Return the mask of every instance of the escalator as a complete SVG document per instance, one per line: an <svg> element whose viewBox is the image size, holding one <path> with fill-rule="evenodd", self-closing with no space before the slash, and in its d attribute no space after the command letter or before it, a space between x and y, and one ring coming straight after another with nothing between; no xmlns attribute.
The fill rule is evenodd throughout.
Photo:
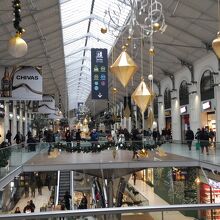
<svg viewBox="0 0 220 220"><path fill-rule="evenodd" d="M92 196L95 202L97 208L102 208L100 207L104 208L106 207L105 202L105 197L100 183L98 179L96 178L95 177L92 185Z"/></svg>
<svg viewBox="0 0 220 220"><path fill-rule="evenodd" d="M71 185L70 176L70 171L60 171L60 175L57 176L59 176L58 195L58 201L59 201L63 200L65 192L68 191L68 193L71 193L70 188L71 190L70 183Z"/></svg>
<svg viewBox="0 0 220 220"><path fill-rule="evenodd" d="M116 196L116 207L121 207L122 205L123 196L127 182L125 179L126 178L120 178L119 184L118 186L118 190Z"/></svg>

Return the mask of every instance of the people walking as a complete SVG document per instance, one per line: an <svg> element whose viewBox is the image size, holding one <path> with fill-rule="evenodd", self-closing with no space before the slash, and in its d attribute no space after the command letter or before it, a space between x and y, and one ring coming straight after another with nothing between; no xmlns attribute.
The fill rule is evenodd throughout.
<svg viewBox="0 0 220 220"><path fill-rule="evenodd" d="M21 131L18 131L13 140L17 141L16 142L16 144L20 144L22 141L22 136L20 132Z"/></svg>
<svg viewBox="0 0 220 220"><path fill-rule="evenodd" d="M200 135L200 139L201 153L204 153L204 148L206 148L206 152L208 156L209 155L209 151L208 147L209 143L209 135L207 131L203 128L202 129Z"/></svg>
<svg viewBox="0 0 220 220"><path fill-rule="evenodd" d="M191 130L189 126L188 128L185 135L185 139L186 139L189 150L190 151L191 151L192 143L192 142L194 139L194 134L192 130Z"/></svg>
<svg viewBox="0 0 220 220"><path fill-rule="evenodd" d="M6 136L7 141L10 146L12 144L11 141L12 134L10 130L8 130Z"/></svg>
<svg viewBox="0 0 220 220"><path fill-rule="evenodd" d="M64 200L63 198L65 206L67 210L70 210L70 199L72 199L72 198L68 191L66 191L64 196Z"/></svg>

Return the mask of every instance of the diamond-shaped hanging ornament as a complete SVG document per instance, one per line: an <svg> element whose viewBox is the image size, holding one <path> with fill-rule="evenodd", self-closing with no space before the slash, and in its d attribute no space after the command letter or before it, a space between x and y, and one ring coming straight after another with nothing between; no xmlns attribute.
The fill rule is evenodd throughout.
<svg viewBox="0 0 220 220"><path fill-rule="evenodd" d="M143 114L150 103L151 98L151 94L148 88L147 87L146 82L145 84L144 80L143 78L141 82L135 90L132 95L132 98L136 104L140 109Z"/></svg>
<svg viewBox="0 0 220 220"><path fill-rule="evenodd" d="M148 107L148 111L147 124L148 128L152 128L152 127L154 120L154 115L153 110L151 106Z"/></svg>
<svg viewBox="0 0 220 220"><path fill-rule="evenodd" d="M110 66L110 70L118 79L125 88L132 77L136 72L138 68L134 61L133 60L128 54L125 49L124 49L114 63Z"/></svg>
<svg viewBox="0 0 220 220"><path fill-rule="evenodd" d="M125 118L129 118L131 114L131 112L128 104L127 104L124 110L124 116Z"/></svg>

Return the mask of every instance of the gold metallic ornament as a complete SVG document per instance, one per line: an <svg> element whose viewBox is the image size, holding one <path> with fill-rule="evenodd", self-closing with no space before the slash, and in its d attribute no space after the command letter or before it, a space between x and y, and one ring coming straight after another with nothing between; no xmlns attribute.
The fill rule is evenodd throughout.
<svg viewBox="0 0 220 220"><path fill-rule="evenodd" d="M150 103L151 98L151 94L148 88L147 87L146 82L145 84L144 80L143 78L141 82L135 90L132 95L132 98L137 106L139 107L142 113L144 113L146 109Z"/></svg>
<svg viewBox="0 0 220 220"><path fill-rule="evenodd" d="M8 47L8 51L13 57L18 58L23 56L27 53L28 47L26 42L21 38L21 34L17 33L16 34L16 35L9 40Z"/></svg>
<svg viewBox="0 0 220 220"><path fill-rule="evenodd" d="M125 118L129 118L131 114L131 112L128 104L127 104L124 110L124 116Z"/></svg>
<svg viewBox="0 0 220 220"><path fill-rule="evenodd" d="M155 52L154 47L151 47L148 52L150 56L154 56L155 54Z"/></svg>
<svg viewBox="0 0 220 220"><path fill-rule="evenodd" d="M129 35L127 38L128 41L131 41L132 37Z"/></svg>
<svg viewBox="0 0 220 220"><path fill-rule="evenodd" d="M153 24L153 30L155 31L159 31L161 27L160 23L157 22Z"/></svg>
<svg viewBox="0 0 220 220"><path fill-rule="evenodd" d="M143 150L139 151L138 155L140 158L144 158L149 156L148 151L144 149L141 149Z"/></svg>
<svg viewBox="0 0 220 220"><path fill-rule="evenodd" d="M158 147L157 148L156 150L158 151L155 153L161 157L164 157L168 155L166 153L162 148Z"/></svg>
<svg viewBox="0 0 220 220"><path fill-rule="evenodd" d="M212 47L214 51L218 58L220 58L220 32L217 33L217 38L213 40L212 45Z"/></svg>
<svg viewBox="0 0 220 220"><path fill-rule="evenodd" d="M129 44L127 43L125 44L126 48L127 48Z"/></svg>
<svg viewBox="0 0 220 220"><path fill-rule="evenodd" d="M113 87L112 89L112 93L115 94L118 92L117 88Z"/></svg>
<svg viewBox="0 0 220 220"><path fill-rule="evenodd" d="M136 72L137 70L137 66L133 60L124 49L114 63L111 65L110 70L118 79L125 88L132 77Z"/></svg>
<svg viewBox="0 0 220 220"><path fill-rule="evenodd" d="M107 28L105 27L103 28L101 28L101 33L105 34L106 32L107 34Z"/></svg>

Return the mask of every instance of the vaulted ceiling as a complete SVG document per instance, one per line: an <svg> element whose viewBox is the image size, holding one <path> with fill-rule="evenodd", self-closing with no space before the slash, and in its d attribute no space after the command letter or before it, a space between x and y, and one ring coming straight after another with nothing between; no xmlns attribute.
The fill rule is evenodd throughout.
<svg viewBox="0 0 220 220"><path fill-rule="evenodd" d="M99 101L93 102L89 95L91 90L90 49L103 47L109 49L109 65L120 54L122 45L125 43L128 35L128 28L124 28L126 23L129 19L131 9L129 5L129 0L47 0L25 0L21 1L22 5L21 14L22 19L21 24L26 31L22 38L28 43L28 52L24 57L16 59L9 55L7 48L8 41L15 33L12 20L13 18L13 11L10 0L0 0L0 65L24 65L43 66L43 85L44 93L53 94L58 98L61 94L62 105L63 109L70 110L77 107L77 102L84 102L97 113L107 107L107 101ZM163 6L163 11L167 27L163 33L155 33L153 37L156 54L154 58L154 79L159 81L165 77L170 73L174 74L183 67L183 63L187 63L191 64L211 51L211 42L216 36L218 25L217 0L160 0ZM133 40L127 50L140 68L143 59L143 73L147 75L149 71L149 57L147 52L149 48L149 39L145 37L143 49L144 53L142 57L140 51L141 44L140 33L136 30L133 36ZM109 74L109 88L110 102L112 99L111 89L114 84L118 89L117 100L122 100L122 97L134 90L140 80L140 69L134 78L133 83L130 83L127 90L121 87L120 83ZM120 11L117 22L117 29L113 19L108 17L110 10L112 13ZM103 34L100 29L107 26L107 33Z"/></svg>

